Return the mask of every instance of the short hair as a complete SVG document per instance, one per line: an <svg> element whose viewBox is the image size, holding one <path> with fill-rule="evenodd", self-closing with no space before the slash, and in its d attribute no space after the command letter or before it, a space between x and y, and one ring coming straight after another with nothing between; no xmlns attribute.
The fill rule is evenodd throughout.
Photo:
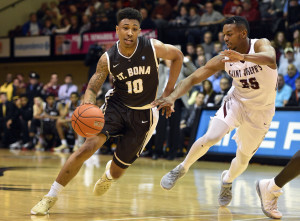
<svg viewBox="0 0 300 221"><path fill-rule="evenodd" d="M296 78L295 82L296 81L300 80L300 77Z"/></svg>
<svg viewBox="0 0 300 221"><path fill-rule="evenodd" d="M121 20L126 19L132 19L137 20L140 24L142 20L142 17L139 11L135 9L127 7L128 8L121 9L117 14L117 23L119 24Z"/></svg>
<svg viewBox="0 0 300 221"><path fill-rule="evenodd" d="M72 92L70 96L71 98L72 95L76 95L78 99L79 97L79 93L77 92Z"/></svg>
<svg viewBox="0 0 300 221"><path fill-rule="evenodd" d="M239 16L228 17L224 22L223 25L230 24L236 24L236 26L240 28L242 27L246 29L247 31L247 35L248 37L250 33L250 29L248 21L243 17Z"/></svg>

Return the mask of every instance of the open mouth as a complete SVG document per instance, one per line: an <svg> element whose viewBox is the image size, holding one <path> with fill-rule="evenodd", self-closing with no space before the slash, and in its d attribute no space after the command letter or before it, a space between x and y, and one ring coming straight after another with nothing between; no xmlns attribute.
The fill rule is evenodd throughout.
<svg viewBox="0 0 300 221"><path fill-rule="evenodd" d="M126 39L124 40L126 44L132 44L133 42L134 41L130 39Z"/></svg>

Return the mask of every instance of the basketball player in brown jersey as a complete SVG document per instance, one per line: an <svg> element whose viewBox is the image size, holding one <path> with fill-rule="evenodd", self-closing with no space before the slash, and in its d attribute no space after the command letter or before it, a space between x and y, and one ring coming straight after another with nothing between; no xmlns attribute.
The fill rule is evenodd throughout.
<svg viewBox="0 0 300 221"><path fill-rule="evenodd" d="M112 160L107 163L105 172L95 185L94 190L94 195L102 195L107 191L113 180L117 180L125 171L140 155L151 136L154 131L158 119L158 112L156 108L152 108L151 102L155 100L158 84L158 59L171 60L170 74L168 82L162 96L168 96L173 90L182 66L183 58L183 54L176 47L166 44L154 39L148 39L144 37L138 37L140 33L140 25L142 18L140 14L137 10L130 8L126 8L119 11L117 15L117 21L116 32L120 40L100 58L97 67L96 72L90 80L84 98L83 104L95 104L97 94L109 73L113 75L114 82L114 89L107 94L103 111L105 115L105 124L101 133L97 136L91 138L87 138L84 144L75 152L71 155L61 170L56 180L52 185L48 194L43 197L41 201L32 208L31 213L35 215L45 215L58 199L58 195L69 182L79 171L83 163L99 149L109 137L118 136L120 137Z"/></svg>

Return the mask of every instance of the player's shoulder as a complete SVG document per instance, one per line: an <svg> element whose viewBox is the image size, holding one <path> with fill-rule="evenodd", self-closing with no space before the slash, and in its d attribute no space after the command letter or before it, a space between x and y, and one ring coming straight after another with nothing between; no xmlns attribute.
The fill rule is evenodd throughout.
<svg viewBox="0 0 300 221"><path fill-rule="evenodd" d="M271 47L271 42L266 38L259 38L261 39L256 39L255 46L261 46L270 45Z"/></svg>

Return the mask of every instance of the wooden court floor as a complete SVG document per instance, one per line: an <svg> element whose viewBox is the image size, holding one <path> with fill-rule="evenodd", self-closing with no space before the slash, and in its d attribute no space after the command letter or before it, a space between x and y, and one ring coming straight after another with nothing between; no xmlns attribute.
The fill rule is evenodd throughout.
<svg viewBox="0 0 300 221"><path fill-rule="evenodd" d="M46 152L16 151L11 152L5 149L0 149L0 220L53 220L116 221L122 220L126 221L139 220L151 221L156 220L160 221L197 220L203 221L260 220L272 220L265 217L260 208L255 189L255 179L270 178L279 172L282 167L250 165L247 171L234 182L233 189L233 200L227 208L218 208L217 197L219 190L221 172L229 167L229 163L203 162L198 162L194 164L186 176L180 180L173 190L165 191L159 185L161 177L180 162L179 160L172 161L160 160L154 161L147 158L140 158L129 168L124 176L114 184L108 192L101 197L93 197L92 192L94 184L102 174L107 161L111 159L111 156L97 155L92 156L83 166L79 173L69 184L61 194L56 204L52 209L50 215L39 217L30 215L30 210L49 189L64 162L69 155ZM284 215L283 220L300 220L300 177L285 186L284 193L279 200L279 207Z"/></svg>

